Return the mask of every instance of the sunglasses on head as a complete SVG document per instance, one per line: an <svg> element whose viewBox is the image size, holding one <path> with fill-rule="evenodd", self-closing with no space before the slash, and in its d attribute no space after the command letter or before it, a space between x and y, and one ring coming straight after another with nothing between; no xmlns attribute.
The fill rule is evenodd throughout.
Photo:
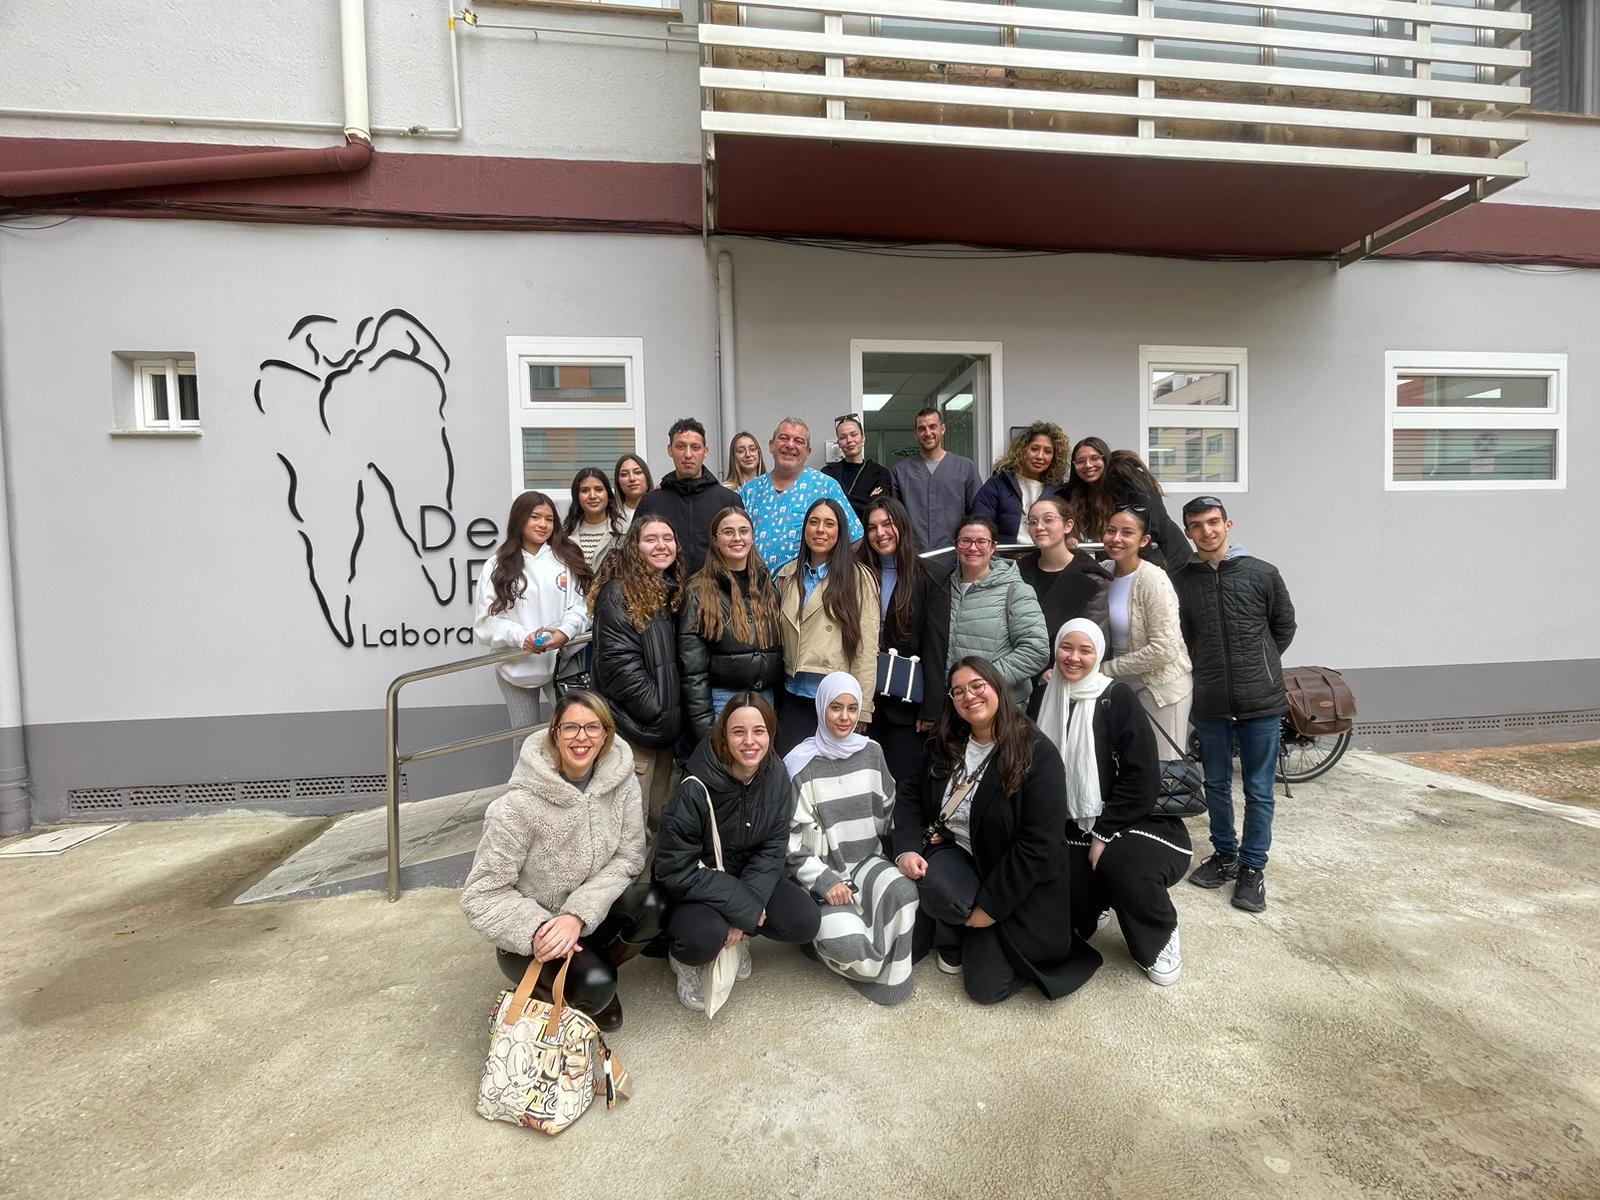
<svg viewBox="0 0 1600 1200"><path fill-rule="evenodd" d="M1204 508L1223 508L1223 502L1218 498L1211 496L1202 496L1196 498L1190 502L1190 506L1200 506Z"/></svg>
<svg viewBox="0 0 1600 1200"><path fill-rule="evenodd" d="M840 424L847 421L853 422L859 425L862 424L860 416L855 413L847 413L835 418L835 423L836 427Z"/></svg>

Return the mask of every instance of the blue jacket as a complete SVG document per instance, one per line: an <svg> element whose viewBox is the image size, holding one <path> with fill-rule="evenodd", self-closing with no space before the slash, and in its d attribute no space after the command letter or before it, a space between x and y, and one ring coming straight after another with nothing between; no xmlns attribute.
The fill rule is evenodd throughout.
<svg viewBox="0 0 1600 1200"><path fill-rule="evenodd" d="M1006 469L993 474L978 491L972 502L971 513L986 517L995 523L1002 543L1017 543L1024 517L1022 492L1014 471ZM1040 495L1040 499L1063 491L1062 485L1044 483Z"/></svg>

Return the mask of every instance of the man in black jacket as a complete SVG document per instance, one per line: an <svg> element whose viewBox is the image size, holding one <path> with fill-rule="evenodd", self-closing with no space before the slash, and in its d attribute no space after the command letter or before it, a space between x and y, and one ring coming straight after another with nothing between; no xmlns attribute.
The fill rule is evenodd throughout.
<svg viewBox="0 0 1600 1200"><path fill-rule="evenodd" d="M647 493L639 503L634 520L653 514L663 518L673 527L686 568L691 575L699 571L705 560L709 544L711 523L717 512L727 507L743 507L738 493L722 485L704 466L707 450L704 426L693 418L683 418L674 423L669 431L668 452L676 469L663 477L658 486Z"/></svg>
<svg viewBox="0 0 1600 1200"><path fill-rule="evenodd" d="M1193 721L1200 744L1214 853L1191 875L1191 883L1212 890L1234 880L1233 905L1251 912L1265 911L1264 873L1270 843L1282 719L1287 710L1281 660L1297 631L1293 606L1278 569L1229 542L1232 524L1220 499L1204 495L1183 506L1184 526L1197 554L1172 576L1180 602L1180 624L1193 664ZM1232 745L1238 741L1246 803L1242 837L1235 831L1232 794Z"/></svg>
<svg viewBox="0 0 1600 1200"><path fill-rule="evenodd" d="M875 461L865 458L865 440L864 429L858 416L852 413L836 418L835 439L842 455L841 461L826 464L821 470L838 482L857 518L865 525L867 509L875 498L893 496L892 478L888 469Z"/></svg>

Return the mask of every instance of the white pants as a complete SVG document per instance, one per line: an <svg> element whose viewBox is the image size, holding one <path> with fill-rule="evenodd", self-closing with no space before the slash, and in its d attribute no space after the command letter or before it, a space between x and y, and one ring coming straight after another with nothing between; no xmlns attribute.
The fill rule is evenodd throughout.
<svg viewBox="0 0 1600 1200"><path fill-rule="evenodd" d="M1164 761L1174 759L1187 752L1189 741L1189 718L1192 702L1192 693L1169 705L1157 705L1147 688L1140 686L1136 689L1137 697L1149 715L1156 732L1158 758Z"/></svg>

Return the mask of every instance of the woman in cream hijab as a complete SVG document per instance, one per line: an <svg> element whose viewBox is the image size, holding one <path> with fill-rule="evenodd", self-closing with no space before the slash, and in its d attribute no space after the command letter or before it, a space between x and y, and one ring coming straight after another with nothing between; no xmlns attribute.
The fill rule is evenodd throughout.
<svg viewBox="0 0 1600 1200"><path fill-rule="evenodd" d="M1105 676L1098 668L1105 649L1104 634L1095 622L1079 618L1065 623L1057 635L1053 667L1040 709L1039 726L1063 757L1071 823L1067 833L1073 891L1071 909L1079 936L1092 937L1099 914L1114 911L1133 959L1160 985L1176 984L1182 968L1176 913L1167 891L1187 872L1192 853L1190 837L1181 820L1154 812L1161 767L1150 721L1130 686Z"/></svg>

